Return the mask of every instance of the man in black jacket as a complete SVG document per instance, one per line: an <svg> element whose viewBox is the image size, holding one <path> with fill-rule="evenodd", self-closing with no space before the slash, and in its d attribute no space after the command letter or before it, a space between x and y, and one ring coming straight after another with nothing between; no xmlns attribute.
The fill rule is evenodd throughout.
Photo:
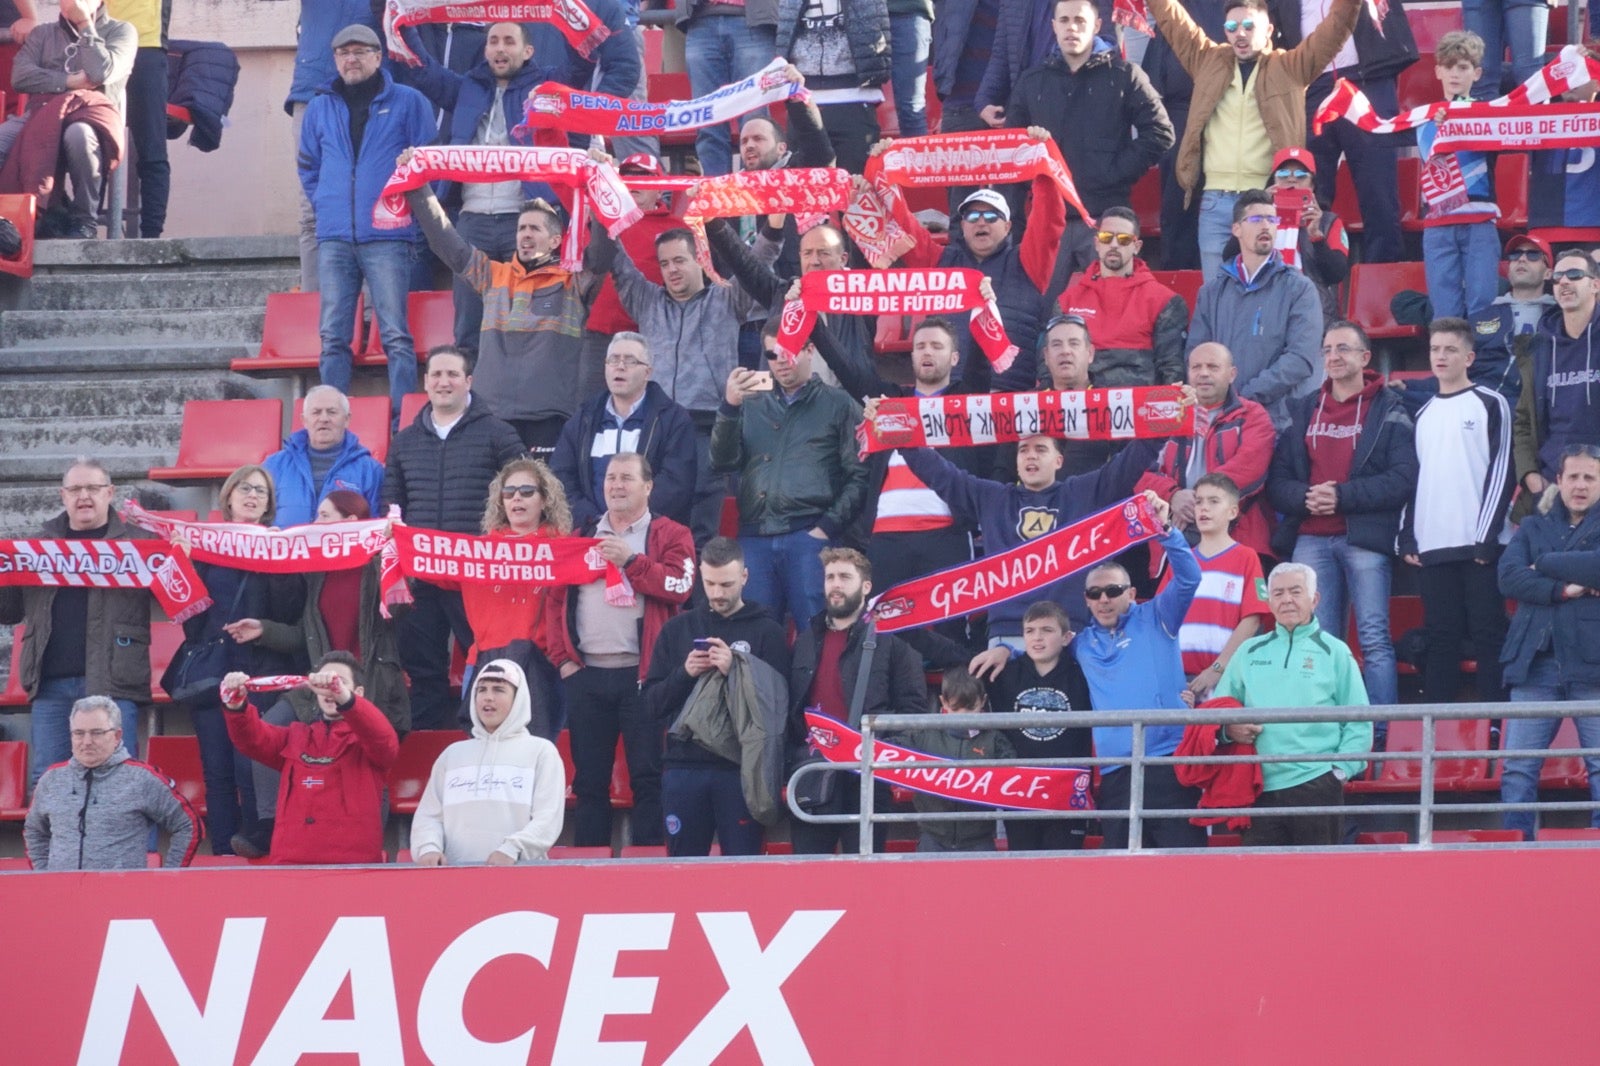
<svg viewBox="0 0 1600 1066"><path fill-rule="evenodd" d="M383 497L384 506L399 504L406 524L457 533L479 534L487 488L504 464L525 453L515 428L491 415L486 405L472 395L471 359L458 348L440 345L428 353L425 376L429 404L394 438L387 458ZM447 729L458 704L449 694L449 638L453 632L459 647L470 647L474 639L459 594L416 579L411 583L415 603L399 625L399 652L412 686L412 725L414 729Z"/></svg>
<svg viewBox="0 0 1600 1066"><path fill-rule="evenodd" d="M1043 63L1025 70L1017 80L1006 108L1006 123L1013 127L1043 126L1059 146L1087 210L1097 217L1107 207L1130 203L1132 186L1175 140L1174 129L1160 100L1142 70L1123 61L1114 50L1094 51L1100 19L1092 0L1056 0L1052 24L1057 47ZM1053 303L1073 273L1094 263L1093 236L1085 221L1070 210L1067 229L1046 298Z"/></svg>
<svg viewBox="0 0 1600 1066"><path fill-rule="evenodd" d="M872 590L871 565L861 553L848 548L831 548L822 552L826 605L797 636L790 676L791 728L797 737L807 734L803 713L810 708L856 727L860 718L852 712L859 701L861 715L925 713L932 710L920 656L894 635L869 632L875 647L868 651L869 625L863 617L866 599ZM853 824L795 822L791 831L795 854L831 854L840 844L847 855L859 850L859 829ZM860 795L856 778L835 770L831 800L810 812L816 814L858 813ZM874 851L883 851L887 826L880 823L873 827ZM888 788L879 783L874 807L883 811L891 800ZM857 695L863 654L870 654L864 694Z"/></svg>
<svg viewBox="0 0 1600 1066"><path fill-rule="evenodd" d="M707 604L668 619L658 636L642 688L660 730L669 730L703 676L714 669L726 676L737 651L763 661L787 679L791 667L786 631L762 605L742 599L748 575L738 541L718 536L707 543L701 553L700 573ZM739 763L726 760L691 740L680 740L666 737L661 789L669 854L675 857L708 855L714 836L724 855L760 855L764 833L750 813L743 794Z"/></svg>
<svg viewBox="0 0 1600 1066"><path fill-rule="evenodd" d="M552 471L563 484L576 529L596 520L607 507L603 493L604 471L612 455L622 452L642 453L656 472L649 502L651 512L689 526L695 486L696 442L694 422L686 409L673 401L651 378L653 359L644 336L635 332L618 332L610 339L605 358L606 391L585 402L563 429L551 461Z"/></svg>
<svg viewBox="0 0 1600 1066"><path fill-rule="evenodd" d="M1330 636L1346 634L1346 605L1353 609L1363 660L1363 678L1373 705L1398 703L1395 657L1389 627L1390 580L1402 510L1410 501L1419 475L1412 421L1395 391L1385 387L1381 376L1366 368L1372 354L1365 332L1352 322L1336 322L1325 333L1322 355L1327 378L1317 393L1291 402L1289 427L1279 435L1268 478L1268 500L1286 517L1272 537L1277 557L1309 565L1317 572L1317 622Z"/></svg>

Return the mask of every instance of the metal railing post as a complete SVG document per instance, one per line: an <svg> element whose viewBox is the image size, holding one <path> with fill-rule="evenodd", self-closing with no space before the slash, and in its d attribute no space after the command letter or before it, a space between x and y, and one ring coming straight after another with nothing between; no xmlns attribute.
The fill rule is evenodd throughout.
<svg viewBox="0 0 1600 1066"><path fill-rule="evenodd" d="M1434 814L1436 767L1435 763L1436 741L1436 718L1430 714L1422 718L1421 776L1419 786L1418 845L1424 847L1431 846Z"/></svg>
<svg viewBox="0 0 1600 1066"><path fill-rule="evenodd" d="M1145 726L1141 721L1132 725L1131 763L1128 769L1130 776L1130 815L1128 823L1128 847L1130 851L1137 851L1142 849L1142 820L1145 767L1144 763L1146 744Z"/></svg>
<svg viewBox="0 0 1600 1066"><path fill-rule="evenodd" d="M861 733L862 738L860 760L859 789L859 813L858 817L859 835L858 850L860 855L871 855L873 851L873 836L874 786L872 764L874 760L874 728L871 716L863 718Z"/></svg>

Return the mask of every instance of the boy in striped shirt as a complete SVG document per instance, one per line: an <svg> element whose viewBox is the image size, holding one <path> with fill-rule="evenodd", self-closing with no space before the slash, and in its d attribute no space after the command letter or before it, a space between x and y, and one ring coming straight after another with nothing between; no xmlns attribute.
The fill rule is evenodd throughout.
<svg viewBox="0 0 1600 1066"><path fill-rule="evenodd" d="M1194 490L1195 527L1201 537L1194 553L1202 571L1201 583L1180 627L1179 640L1185 674L1190 680L1182 696L1192 705L1208 698L1235 650L1245 641L1272 623L1260 558L1256 551L1233 540L1228 530L1240 514L1240 492L1235 483L1224 474L1208 474L1197 480Z"/></svg>

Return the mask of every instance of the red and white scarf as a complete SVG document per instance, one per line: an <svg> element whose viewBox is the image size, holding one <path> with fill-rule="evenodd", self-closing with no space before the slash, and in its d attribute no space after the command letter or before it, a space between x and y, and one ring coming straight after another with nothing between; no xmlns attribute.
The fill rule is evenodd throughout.
<svg viewBox="0 0 1600 1066"><path fill-rule="evenodd" d="M722 280L713 268L704 230L705 219L774 214L797 215L797 225L805 216L820 216L845 209L849 202L851 183L848 171L835 168L783 168L753 171L742 171L701 180L691 188L683 214L683 222L696 236L698 260L709 276L718 281Z"/></svg>
<svg viewBox="0 0 1600 1066"><path fill-rule="evenodd" d="M857 432L862 457L874 452L917 447L959 447L1012 442L1039 435L1066 440L1131 440L1193 435L1194 407L1182 405L1179 385L1125 388L887 398L878 399L875 416L863 421Z"/></svg>
<svg viewBox="0 0 1600 1066"><path fill-rule="evenodd" d="M452 3L441 3L436 0L387 0L383 23L390 55L412 66L422 66L422 59L410 50L399 31L402 26L440 22L516 22L549 24L556 28L573 48L586 59L592 58L594 50L611 35L611 31L582 0L464 0Z"/></svg>
<svg viewBox="0 0 1600 1066"><path fill-rule="evenodd" d="M404 194L436 179L469 182L540 181L573 189L575 200L562 247L562 267L570 271L580 270L586 210L591 208L613 238L643 216L613 166L592 160L585 151L569 148L506 146L433 146L414 149L409 163L389 177L373 210L373 225L379 229L398 229L412 224L412 216Z"/></svg>
<svg viewBox="0 0 1600 1066"><path fill-rule="evenodd" d="M1557 58L1511 92L1492 101L1480 103L1457 102L1420 105L1390 119L1380 119L1363 93L1347 80L1341 78L1313 117L1313 133L1320 133L1324 125L1342 118L1369 132L1382 134L1402 132L1439 119L1439 128L1431 150L1435 154L1467 150L1492 151L1496 150L1593 146L1600 137L1600 106L1585 104L1543 106L1563 94L1600 78L1600 62L1586 56L1575 46L1565 46Z"/></svg>
<svg viewBox="0 0 1600 1066"><path fill-rule="evenodd" d="M1090 225L1094 220L1082 202L1067 164L1053 140L1039 141L1023 130L1001 130L986 132L957 132L896 139L887 150L868 159L864 175L870 180L881 178L890 184L907 187L944 188L954 185L980 185L1022 182L1044 174L1052 178L1064 199Z"/></svg>
<svg viewBox="0 0 1600 1066"><path fill-rule="evenodd" d="M946 767L875 768L874 776L890 783L930 795L991 808L1050 811L1095 809L1090 788L1092 775L1088 769L1029 766L1007 767ZM814 709L808 709L805 713L810 748L832 763L860 763L862 739L859 731ZM875 739L873 747L874 762L936 760L936 757Z"/></svg>
<svg viewBox="0 0 1600 1066"><path fill-rule="evenodd" d="M1048 534L1005 551L893 586L878 597L871 609L882 633L926 626L993 607L1031 593L1110 558L1159 534L1160 525L1145 498L1140 494Z"/></svg>
<svg viewBox="0 0 1600 1066"><path fill-rule="evenodd" d="M690 101L643 102L570 87L557 82L543 82L532 90L525 107L525 126L554 128L571 133L596 134L607 136L653 134L690 130L727 122L757 109L805 94L804 88L786 78L787 61L779 57L757 73Z"/></svg>
<svg viewBox="0 0 1600 1066"><path fill-rule="evenodd" d="M123 539L0 539L0 586L148 589L171 620L182 622L212 606L212 598L187 557L163 541Z"/></svg>
<svg viewBox="0 0 1600 1066"><path fill-rule="evenodd" d="M633 606L636 594L626 576L599 553L599 539L576 537L497 537L475 536L397 525L392 528L400 572L407 577L428 580L444 579L452 584L550 586L584 585L604 577L606 602L613 606Z"/></svg>
<svg viewBox="0 0 1600 1066"><path fill-rule="evenodd" d="M978 292L984 274L973 268L905 268L901 269L812 271L801 279L801 299L786 302L781 317L781 328L774 344L780 353L793 358L814 328L817 314L900 315L934 315L972 311L968 326L996 372L1008 370L1019 350L1006 336L997 306Z"/></svg>
<svg viewBox="0 0 1600 1066"><path fill-rule="evenodd" d="M385 549L388 520L380 519L301 525L279 530L256 524L230 522L208 523L185 521L152 514L131 501L118 508L124 521L169 540L176 532L189 541L191 560L257 572L283 574L336 571L360 567Z"/></svg>
<svg viewBox="0 0 1600 1066"><path fill-rule="evenodd" d="M844 228L872 266L881 269L888 268L915 246L915 239L896 221L892 203L900 196L898 188L881 181L868 183L854 190L843 218Z"/></svg>

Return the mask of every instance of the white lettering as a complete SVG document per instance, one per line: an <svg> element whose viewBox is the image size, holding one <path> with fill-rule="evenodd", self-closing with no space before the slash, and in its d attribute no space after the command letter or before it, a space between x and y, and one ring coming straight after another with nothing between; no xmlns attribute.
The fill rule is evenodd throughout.
<svg viewBox="0 0 1600 1066"><path fill-rule="evenodd" d="M558 923L552 916L538 912L520 911L492 916L463 932L440 955L423 986L418 1005L417 1023L419 1043L431 1062L439 1066L524 1066L529 1060L536 1027L532 1026L518 1036L500 1043L482 1042L467 1030L462 1009L469 984L488 961L510 954L526 955L549 969Z"/></svg>
<svg viewBox="0 0 1600 1066"><path fill-rule="evenodd" d="M616 1014L651 1014L659 978L615 976L617 956L625 951L658 951L667 949L674 919L671 913L585 915L582 925L559 1030L552 1058L552 1066L638 1066L644 1061L645 1042L602 1042L600 1038L606 1016Z"/></svg>
<svg viewBox="0 0 1600 1066"><path fill-rule="evenodd" d="M294 1066L305 1054L354 1054L363 1066L387 1066L404 1061L398 1008L385 919L379 916L338 918L282 1010L253 1062L253 1066ZM326 1012L348 978L353 1006L351 1019L327 1019Z"/></svg>

